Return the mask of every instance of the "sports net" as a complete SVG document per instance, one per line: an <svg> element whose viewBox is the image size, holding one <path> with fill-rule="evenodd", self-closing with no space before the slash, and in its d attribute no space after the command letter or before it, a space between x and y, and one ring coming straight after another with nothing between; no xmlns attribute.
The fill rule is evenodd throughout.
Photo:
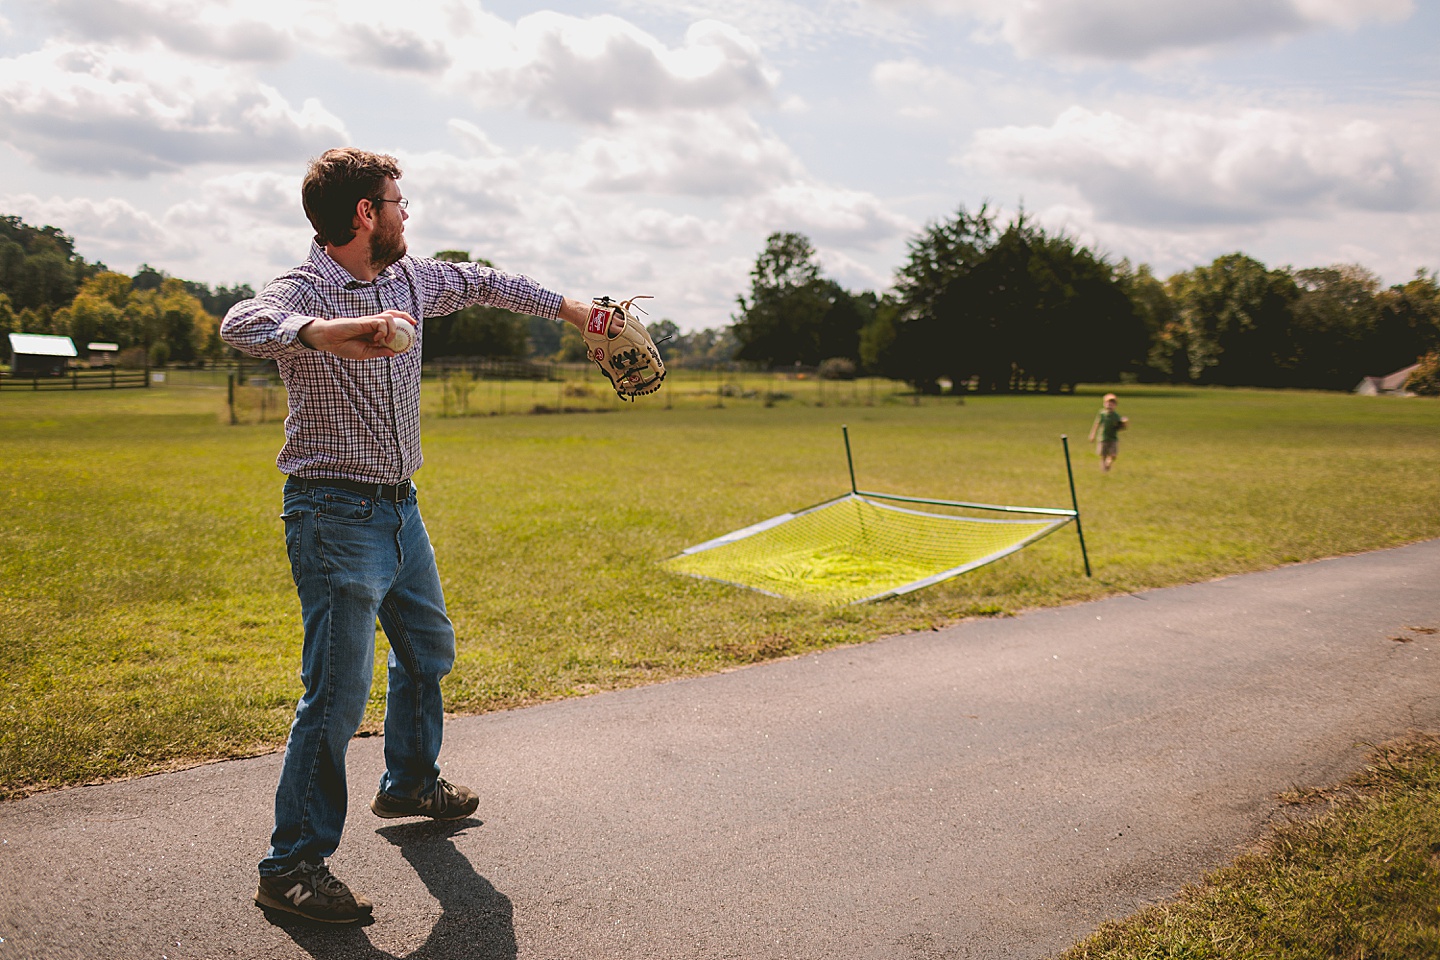
<svg viewBox="0 0 1440 960"><path fill-rule="evenodd" d="M857 603L910 592L994 561L1044 536L1074 519L1070 511L1042 510L1037 512L1066 515L1023 519L991 519L920 510L882 502L886 495L853 493L794 513L788 513L689 548L663 563L677 573L739 585L773 595L832 604ZM890 498L940 507L974 505ZM1024 508L994 508L1022 512Z"/></svg>

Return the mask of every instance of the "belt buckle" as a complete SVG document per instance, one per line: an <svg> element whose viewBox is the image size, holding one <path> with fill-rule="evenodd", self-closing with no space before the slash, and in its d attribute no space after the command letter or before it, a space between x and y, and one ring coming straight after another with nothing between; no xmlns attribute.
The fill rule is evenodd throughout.
<svg viewBox="0 0 1440 960"><path fill-rule="evenodd" d="M408 490L409 480L383 486L382 491L389 494L388 499L398 503L402 501L408 497Z"/></svg>

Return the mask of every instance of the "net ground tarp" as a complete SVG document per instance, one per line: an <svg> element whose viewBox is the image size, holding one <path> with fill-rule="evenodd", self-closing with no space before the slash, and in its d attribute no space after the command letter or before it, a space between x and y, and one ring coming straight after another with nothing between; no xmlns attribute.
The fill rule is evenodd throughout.
<svg viewBox="0 0 1440 960"><path fill-rule="evenodd" d="M674 572L738 585L773 595L828 604L857 603L905 593L961 574L1010 554L1071 521L1071 516L1018 519L991 519L924 511L882 502L871 495L849 494L807 509L779 516L692 547L662 562Z"/></svg>

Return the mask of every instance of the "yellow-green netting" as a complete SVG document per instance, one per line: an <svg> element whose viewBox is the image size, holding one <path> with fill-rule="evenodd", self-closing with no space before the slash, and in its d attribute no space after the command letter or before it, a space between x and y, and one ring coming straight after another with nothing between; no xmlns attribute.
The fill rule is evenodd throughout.
<svg viewBox="0 0 1440 960"><path fill-rule="evenodd" d="M735 584L779 596L831 604L855 603L903 593L947 579L1003 557L1069 522L1072 517L1036 519L988 519L916 510L882 503L868 496L851 494L802 511L783 515L698 545L662 562L677 573Z"/></svg>

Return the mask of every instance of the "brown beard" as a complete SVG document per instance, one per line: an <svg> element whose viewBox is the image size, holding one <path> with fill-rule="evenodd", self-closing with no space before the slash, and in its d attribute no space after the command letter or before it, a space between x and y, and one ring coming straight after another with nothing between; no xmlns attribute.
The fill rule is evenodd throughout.
<svg viewBox="0 0 1440 960"><path fill-rule="evenodd" d="M371 236L370 263L375 269L382 270L393 264L405 256L407 248L402 226L398 224L395 228L382 227L376 230Z"/></svg>

